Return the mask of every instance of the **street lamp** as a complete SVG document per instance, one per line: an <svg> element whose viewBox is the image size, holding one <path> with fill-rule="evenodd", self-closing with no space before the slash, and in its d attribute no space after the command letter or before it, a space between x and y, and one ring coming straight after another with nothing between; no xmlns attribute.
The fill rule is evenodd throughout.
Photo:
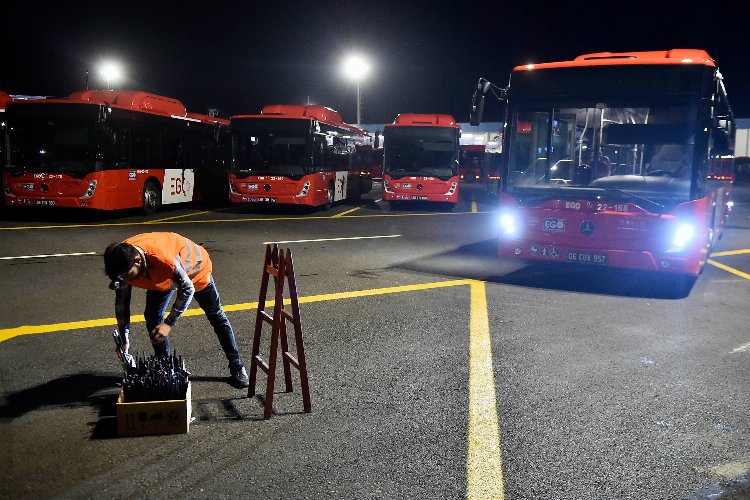
<svg viewBox="0 0 750 500"><path fill-rule="evenodd" d="M362 57L358 55L352 55L344 60L343 69L346 76L356 82L357 88L357 127L361 126L361 81L368 75L370 68L368 62Z"/></svg>
<svg viewBox="0 0 750 500"><path fill-rule="evenodd" d="M112 84L116 83L122 79L122 70L119 64L112 62L105 62L100 66L99 72L102 77L105 81L107 85L107 90L112 90Z"/></svg>

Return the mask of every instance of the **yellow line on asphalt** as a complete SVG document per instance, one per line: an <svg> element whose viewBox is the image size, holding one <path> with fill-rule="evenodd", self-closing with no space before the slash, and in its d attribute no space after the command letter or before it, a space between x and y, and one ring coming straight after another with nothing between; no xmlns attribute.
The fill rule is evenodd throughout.
<svg viewBox="0 0 750 500"><path fill-rule="evenodd" d="M749 280L750 280L750 274L741 271L734 268L718 262L712 259L708 259L708 263L712 265L728 272Z"/></svg>
<svg viewBox="0 0 750 500"><path fill-rule="evenodd" d="M301 221L314 220L330 220L333 216L314 216L310 217L288 217L266 218L219 219L200 220L190 221L168 221L164 222L150 221L94 224L80 224L60 225L5 227L0 227L0 231L28 230L41 229L64 229L94 227L100 228L105 227L130 226L164 224L163 225L221 223L256 222L271 222L301 220ZM450 216L471 214L471 212L440 212L438 213L416 213L396 214L392 213L382 214L352 215L343 215L339 218L365 218L388 217L411 217L448 215ZM490 212L476 212L479 213L492 213Z"/></svg>
<svg viewBox="0 0 750 500"><path fill-rule="evenodd" d="M478 213L477 206L477 205L476 201L472 201L471 204L471 213Z"/></svg>
<svg viewBox="0 0 750 500"><path fill-rule="evenodd" d="M504 499L504 488L498 418L497 413L491 341L487 308L485 283L476 281L471 283L469 405L468 451L467 462L467 499Z"/></svg>
<svg viewBox="0 0 750 500"><path fill-rule="evenodd" d="M332 216L334 218L342 217L350 213L360 209L361 207L355 207L351 209Z"/></svg>
<svg viewBox="0 0 750 500"><path fill-rule="evenodd" d="M710 255L713 257L719 257L746 254L750 253L750 249L740 249L742 250L738 250L719 252L715 252Z"/></svg>
<svg viewBox="0 0 750 500"><path fill-rule="evenodd" d="M395 293L416 291L471 284L473 280L453 280L449 281L391 287L317 295L299 298L299 303L311 303L332 300L355 298ZM43 325L29 325L4 329L0 329L0 343L20 335L39 334L93 328L98 328L117 325L115 318L102 318L98 319ZM223 307L226 312L232 312L256 309L259 302L224 305ZM192 308L184 312L183 317L203 315L203 311L198 308ZM143 315L133 315L131 319L131 324L145 321ZM274 301L267 301L271 305Z"/></svg>
<svg viewBox="0 0 750 500"><path fill-rule="evenodd" d="M200 212L192 213L180 215L177 216L164 218L151 221L148 221L148 223L154 224L172 220L182 218L188 217L196 215L201 215L207 213L209 213L209 211L204 211Z"/></svg>

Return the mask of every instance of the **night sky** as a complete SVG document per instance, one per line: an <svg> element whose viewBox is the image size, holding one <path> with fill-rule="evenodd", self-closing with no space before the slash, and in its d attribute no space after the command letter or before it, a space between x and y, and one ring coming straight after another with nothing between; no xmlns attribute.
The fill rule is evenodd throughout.
<svg viewBox="0 0 750 500"><path fill-rule="evenodd" d="M363 84L362 123L390 123L398 113L451 113L459 122L467 122L472 89L480 75L504 86L513 67L520 64L571 59L582 53L608 51L667 50L671 48L701 48L707 50L722 70L736 118L750 118L750 28L747 24L750 7L741 1L538 1L334 1L184 1L180 2L70 1L45 2L17 0L0 8L0 32L3 62L0 66L0 90L13 94L64 96L86 87L86 74L89 70L89 88L105 88L97 72L100 62L109 58L121 62L127 79L115 87L142 90L180 99L191 112L205 112L209 107L218 108L226 115L256 113L269 103L322 104L337 109L350 124L356 121L356 85L342 76L341 61L348 52L357 51L371 58L372 74ZM486 120L498 120L488 102Z"/></svg>

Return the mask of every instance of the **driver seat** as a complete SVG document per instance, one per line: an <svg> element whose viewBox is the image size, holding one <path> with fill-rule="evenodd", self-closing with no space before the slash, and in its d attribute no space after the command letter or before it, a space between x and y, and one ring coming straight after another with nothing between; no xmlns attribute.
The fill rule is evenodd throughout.
<svg viewBox="0 0 750 500"><path fill-rule="evenodd" d="M650 171L665 171L677 177L684 173L689 164L689 159L684 146L675 144L663 145L652 158Z"/></svg>

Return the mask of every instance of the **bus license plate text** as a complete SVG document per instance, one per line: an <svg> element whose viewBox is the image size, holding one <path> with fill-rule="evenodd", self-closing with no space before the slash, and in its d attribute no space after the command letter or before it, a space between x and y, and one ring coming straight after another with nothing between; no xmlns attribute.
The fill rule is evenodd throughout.
<svg viewBox="0 0 750 500"><path fill-rule="evenodd" d="M567 252L567 261L571 262L588 264L607 265L607 255L605 254L586 253L578 252Z"/></svg>

